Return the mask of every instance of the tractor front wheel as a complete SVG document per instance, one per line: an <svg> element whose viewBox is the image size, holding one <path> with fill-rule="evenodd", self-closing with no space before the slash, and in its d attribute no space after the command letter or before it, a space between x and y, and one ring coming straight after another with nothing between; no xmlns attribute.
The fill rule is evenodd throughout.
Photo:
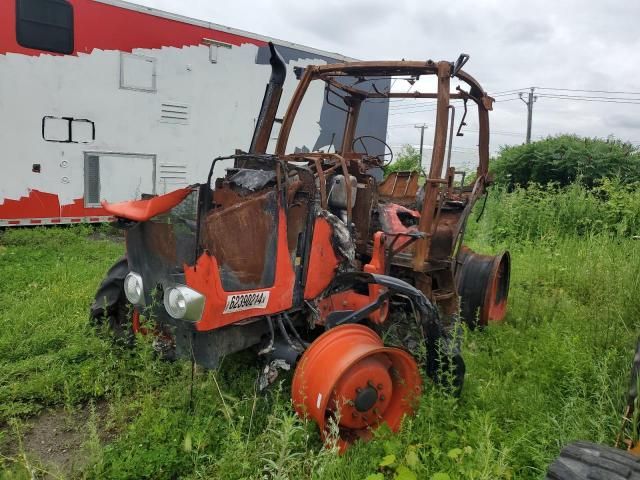
<svg viewBox="0 0 640 480"><path fill-rule="evenodd" d="M405 351L397 348L385 347L380 337L370 328L357 324L349 324L333 328L317 338L305 352L298 363L293 379L292 396L294 407L299 415L312 418L319 425L324 441L331 440L333 434L339 448L342 452L357 439L369 439L372 430L384 422L394 431L399 429L403 416L412 413L421 391L421 378L418 367L413 357Z"/></svg>
<svg viewBox="0 0 640 480"><path fill-rule="evenodd" d="M106 276L100 284L90 308L90 323L97 328L107 328L113 335L116 341L131 346L134 341L134 325L139 322L138 312L128 301L124 292L124 279L129 270L126 257L122 257L110 268Z"/></svg>

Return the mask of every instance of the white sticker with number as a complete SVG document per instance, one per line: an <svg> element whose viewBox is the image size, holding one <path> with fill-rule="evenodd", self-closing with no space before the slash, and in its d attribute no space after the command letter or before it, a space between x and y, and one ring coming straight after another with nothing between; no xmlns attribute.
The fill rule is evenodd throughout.
<svg viewBox="0 0 640 480"><path fill-rule="evenodd" d="M228 296L223 314L258 308L263 309L267 308L270 293L269 291L259 291L261 292L256 292L240 294L233 294Z"/></svg>

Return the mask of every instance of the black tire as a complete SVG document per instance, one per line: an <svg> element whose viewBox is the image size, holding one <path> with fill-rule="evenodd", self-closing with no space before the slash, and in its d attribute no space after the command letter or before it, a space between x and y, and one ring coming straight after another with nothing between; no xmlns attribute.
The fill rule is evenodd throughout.
<svg viewBox="0 0 640 480"><path fill-rule="evenodd" d="M135 338L131 319L133 310L124 293L124 279L129 270L127 259L123 256L111 267L102 281L91 304L89 318L92 325L97 328L107 328L113 335L115 339L127 345L132 345Z"/></svg>
<svg viewBox="0 0 640 480"><path fill-rule="evenodd" d="M568 445L561 451L560 455L548 468L546 480L640 480L640 458L621 450L610 447L583 441L578 441Z"/></svg>
<svg viewBox="0 0 640 480"><path fill-rule="evenodd" d="M388 345L403 348L413 355L423 366L428 376L435 382L451 392L454 396L459 397L463 387L466 368L461 352L460 345L462 333L459 327L453 327L447 332L442 325L437 309L428 307L418 301L417 310L421 317L422 328L418 327L413 319L414 310L404 302L392 302L388 319L382 328L378 327L377 331L385 340ZM423 350L419 344L421 336L424 343Z"/></svg>
<svg viewBox="0 0 640 480"><path fill-rule="evenodd" d="M477 254L466 246L462 246L458 259L460 265L456 275L456 286L460 301L460 315L471 330L486 327L491 321L502 321L506 312L510 280L510 256L508 250L494 256ZM497 314L497 318L493 318L492 313Z"/></svg>

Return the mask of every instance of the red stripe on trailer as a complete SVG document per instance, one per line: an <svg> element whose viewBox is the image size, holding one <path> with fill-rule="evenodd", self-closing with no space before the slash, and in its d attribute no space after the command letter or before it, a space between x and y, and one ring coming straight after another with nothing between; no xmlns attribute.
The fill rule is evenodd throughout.
<svg viewBox="0 0 640 480"><path fill-rule="evenodd" d="M101 216L99 217L87 217L81 218L75 217L71 218L69 217L60 218L62 217L50 218L33 218L13 219L9 220L5 219L0 219L0 226L18 226L41 225L57 225L67 223L75 223L88 222L86 223L108 222L115 221L114 217Z"/></svg>
<svg viewBox="0 0 640 480"><path fill-rule="evenodd" d="M28 197L21 197L17 200L9 199L5 199L3 204L0 207L0 218L37 218L56 217L60 216L60 207L57 195L30 189Z"/></svg>
<svg viewBox="0 0 640 480"><path fill-rule="evenodd" d="M91 208L84 207L84 198L74 199L71 204L60 205L59 199L57 194L43 192L36 190L30 190L28 196L24 196L17 199L5 199L3 204L0 205L0 219L16 219L70 217L86 217L99 215L108 217L108 213L101 207Z"/></svg>
<svg viewBox="0 0 640 480"><path fill-rule="evenodd" d="M136 48L144 48L179 47L202 44L203 37L238 46L244 43L249 43L260 46L266 45L266 42L252 38L158 16L125 8L87 0L69 0L74 9L74 55L91 52L95 49L124 51L129 52ZM0 54L17 53L36 56L41 54L58 55L54 53L22 47L17 43L15 30L16 24L15 0L0 1Z"/></svg>

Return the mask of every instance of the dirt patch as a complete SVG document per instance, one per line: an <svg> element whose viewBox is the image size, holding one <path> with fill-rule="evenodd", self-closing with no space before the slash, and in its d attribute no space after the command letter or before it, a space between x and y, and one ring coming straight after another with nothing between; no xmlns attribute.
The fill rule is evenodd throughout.
<svg viewBox="0 0 640 480"><path fill-rule="evenodd" d="M7 442L2 449L5 456L15 459L17 463L21 463L30 470L40 472L39 478L67 478L80 472L90 464L95 454L95 450L102 444L110 442L115 437L115 433L107 428L108 405L104 401L91 408L87 405L71 412L63 409L48 410L37 417L29 419L21 429L21 440L17 439L15 432L11 432Z"/></svg>

